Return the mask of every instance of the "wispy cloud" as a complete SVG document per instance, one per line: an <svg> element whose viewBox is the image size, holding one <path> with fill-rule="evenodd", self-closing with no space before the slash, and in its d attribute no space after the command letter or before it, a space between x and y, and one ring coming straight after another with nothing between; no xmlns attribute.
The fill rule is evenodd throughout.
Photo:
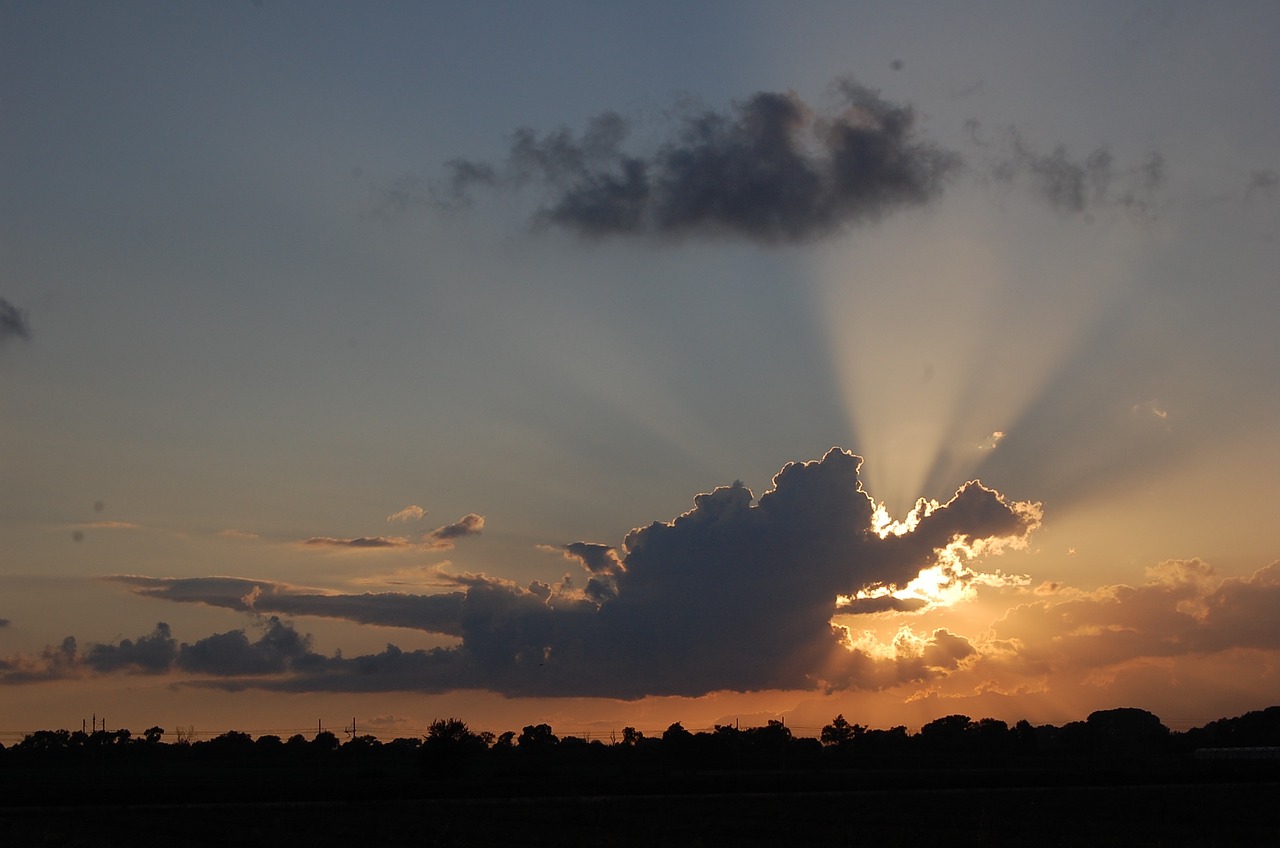
<svg viewBox="0 0 1280 848"><path fill-rule="evenodd" d="M1157 151L1151 151L1136 165L1119 165L1107 145L1099 146L1082 156L1073 156L1064 145L1056 145L1049 153L1033 146L1016 127L1008 127L996 141L988 141L983 137L980 123L972 118L967 124L971 138L978 147L987 151L985 161L970 164L976 173L1000 183L1021 185L1059 212L1089 216L1106 208L1123 208L1143 219L1154 216L1157 210L1159 195L1167 180L1167 167L1164 157Z"/></svg>
<svg viewBox="0 0 1280 848"><path fill-rule="evenodd" d="M352 551L422 550L431 551L452 549L460 538L478 535L484 530L485 518L477 513L469 513L455 522L437 527L422 534L418 542L404 536L371 536L349 537L315 536L302 540L296 544L308 547ZM387 517L388 522L419 520L426 512L419 507L411 506Z"/></svg>
<svg viewBox="0 0 1280 848"><path fill-rule="evenodd" d="M413 547L412 543L405 537L371 537L339 538L320 536L303 540L301 544L308 546L365 550L390 549Z"/></svg>
<svg viewBox="0 0 1280 848"><path fill-rule="evenodd" d="M127 575L118 575L104 579L129 586L140 595L169 601L197 603L260 614L305 615L343 619L360 623L411 628L449 635L460 635L461 602L464 594L457 591L434 594L374 593L354 595L320 592L273 581L232 577L158 578ZM459 586L457 579L442 578L435 584L447 589Z"/></svg>
<svg viewBox="0 0 1280 848"><path fill-rule="evenodd" d="M137 530L142 529L142 525L133 522L117 521L97 521L80 525L86 528L99 529Z"/></svg>
<svg viewBox="0 0 1280 848"><path fill-rule="evenodd" d="M427 510L417 505L410 505L386 517L388 523L400 522L406 522L420 520L425 516Z"/></svg>

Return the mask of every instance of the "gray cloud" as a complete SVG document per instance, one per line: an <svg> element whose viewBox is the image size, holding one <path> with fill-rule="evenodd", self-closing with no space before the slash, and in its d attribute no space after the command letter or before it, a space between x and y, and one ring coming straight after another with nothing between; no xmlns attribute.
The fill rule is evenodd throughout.
<svg viewBox="0 0 1280 848"><path fill-rule="evenodd" d="M255 686L296 690L411 689L429 692L474 687L514 695L591 695L632 698L652 694L696 695L712 691L820 687L835 679L843 685L880 685L883 679L926 673L932 662L963 654L955 642L934 634L938 648L922 652L918 669L886 675L868 658L843 648L831 623L838 595L852 596L864 588L904 585L935 560L935 550L957 539L1022 538L1039 524L1037 505L1013 503L973 482L961 488L951 500L922 518L913 534L881 538L873 529L874 505L858 481L861 458L834 448L821 461L787 464L758 502L740 482L696 497L692 510L669 522L656 522L628 533L621 551L597 543L573 542L560 548L588 573L588 590L578 590L569 577L555 586L536 581L524 587L480 574L451 577L458 591L432 595L318 595L264 582L222 578L174 580L131 577L114 578L151 597L201 602L260 612L325 615L378 624L393 623L460 638L455 648L405 652L391 646L382 654L351 659L314 660L285 678L254 681Z"/></svg>
<svg viewBox="0 0 1280 848"><path fill-rule="evenodd" d="M30 326L25 312L14 305L4 298L0 298L0 345L12 338L29 339L31 335Z"/></svg>
<svg viewBox="0 0 1280 848"><path fill-rule="evenodd" d="M545 191L545 201L534 217L537 224L559 226L586 236L656 235L660 236L725 235L765 243L794 243L831 235L903 208L927 203L941 193L944 183L961 165L957 155L916 138L913 108L884 100L877 91L847 80L837 83L841 109L829 114L818 113L793 93L758 92L726 111L681 110L667 140L646 153L623 149L631 128L628 120L611 111L595 117L580 134L565 128L542 135L527 127L516 131L504 165L464 160L451 161L447 184L434 193L438 202L449 206L468 202L475 188L515 188L532 184ZM401 185L384 200L388 206L404 206L414 190Z"/></svg>

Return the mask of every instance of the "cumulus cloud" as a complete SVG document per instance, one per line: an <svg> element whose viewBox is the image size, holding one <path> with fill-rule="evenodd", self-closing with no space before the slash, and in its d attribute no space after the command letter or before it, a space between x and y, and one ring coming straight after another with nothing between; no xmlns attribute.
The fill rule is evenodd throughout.
<svg viewBox="0 0 1280 848"><path fill-rule="evenodd" d="M161 673L169 670L178 654L178 646L167 623L159 622L151 634L132 640L126 638L115 644L93 644L84 657L84 662L95 671L134 670L150 673Z"/></svg>
<svg viewBox="0 0 1280 848"><path fill-rule="evenodd" d="M277 674L321 661L320 657L311 651L311 636L300 634L290 625L273 616L262 624L264 632L257 640L250 641L245 630L241 629L213 635L189 645L183 643L176 657L177 664L183 671L221 676L235 676Z"/></svg>
<svg viewBox="0 0 1280 848"><path fill-rule="evenodd" d="M11 338L30 339L31 332L26 313L4 298L0 298L0 346Z"/></svg>
<svg viewBox="0 0 1280 848"><path fill-rule="evenodd" d="M876 530L876 507L859 482L860 457L834 448L820 461L787 464L759 500L740 482L696 497L691 510L669 522L656 522L628 533L620 549L587 542L568 543L560 550L588 573L588 589L578 589L569 577L554 585L538 581L526 585L478 574L451 575L454 590L432 595L385 594L321 595L261 581L221 578L171 580L140 577L114 578L151 597L200 602L246 610L270 613L328 615L364 622L414 627L459 638L457 647L408 652L390 646L381 655L316 662L281 679L256 681L253 685L301 690L482 688L510 695L590 695L633 698L651 694L697 695L710 691L821 687L836 679L849 686L874 684L874 659L850 650L831 623L838 599L869 588L904 586L944 558L964 558L1024 539L1040 520L1038 505L1013 502L975 482L962 487L950 501L922 510L910 533L883 535ZM953 635L937 633L915 664L924 670L951 666L966 653Z"/></svg>
<svg viewBox="0 0 1280 848"><path fill-rule="evenodd" d="M273 616L258 624L264 633L252 642L243 628L212 635L192 643L177 643L168 624L160 621L150 634L107 644L92 644L87 652L79 653L74 637L68 637L57 647L48 647L38 656L0 661L0 682L17 683L63 678L89 672L104 673L121 671L154 674L178 670L195 674L234 677L274 674L303 669L322 663L323 659L311 651L311 637L297 632L291 625Z"/></svg>
<svg viewBox="0 0 1280 848"><path fill-rule="evenodd" d="M813 108L793 93L757 92L724 111L681 108L666 139L649 151L630 151L625 146L632 124L616 112L603 112L578 133L565 128L541 135L528 127L516 130L505 162L499 165L468 160L450 161L448 183L434 192L438 201L448 204L467 203L475 188L514 188L533 184L546 193L535 222L595 237L636 235L681 236L724 235L764 243L795 243L835 234L903 208L925 204L941 193L945 182L961 166L959 156L917 138L913 108L885 100L878 92L848 80L838 82L839 108L825 113ZM388 205L404 205L414 188L401 185L387 196Z"/></svg>

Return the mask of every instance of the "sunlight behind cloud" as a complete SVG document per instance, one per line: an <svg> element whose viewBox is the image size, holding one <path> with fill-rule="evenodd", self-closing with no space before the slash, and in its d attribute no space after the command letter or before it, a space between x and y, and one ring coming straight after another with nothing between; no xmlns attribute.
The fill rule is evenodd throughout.
<svg viewBox="0 0 1280 848"><path fill-rule="evenodd" d="M1112 301L1125 293L1125 235L1072 220L1058 221L1058 238L1051 243L1025 219L1048 216L1043 210L1001 209L977 188L960 192L935 215L887 223L876 242L853 238L825 250L813 269L833 367L856 449L875 459L864 469L868 489L884 499L890 514L901 514L919 495L934 496L968 477L1003 444L1021 415L1047 390L1051 377L1067 362Z"/></svg>

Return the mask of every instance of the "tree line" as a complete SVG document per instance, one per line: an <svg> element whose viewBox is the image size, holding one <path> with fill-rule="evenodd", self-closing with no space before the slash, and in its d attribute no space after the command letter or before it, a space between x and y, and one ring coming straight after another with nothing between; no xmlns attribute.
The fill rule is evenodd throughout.
<svg viewBox="0 0 1280 848"><path fill-rule="evenodd" d="M691 732L675 722L659 735L648 735L630 726L608 741L557 735L547 723L498 734L473 731L463 720L451 717L434 720L423 735L383 741L371 735L353 735L345 742L328 730L308 738L300 733L288 738L231 731L201 742L182 732L169 743L164 729L154 725L135 737L129 730L38 730L8 748L0 745L0 767L88 758L187 762L361 760L412 761L425 772L456 772L475 764L597 763L617 766L629 763L717 769L852 767L966 766L975 767L1072 760L1153 761L1188 756L1197 749L1280 746L1280 705L1181 732L1170 731L1155 714L1136 708L1106 709L1065 725L1033 725L1023 719L1012 726L1001 720L955 714L935 719L911 734L902 726L878 730L836 716L816 737L796 736L781 720L754 727L716 725L712 731Z"/></svg>

